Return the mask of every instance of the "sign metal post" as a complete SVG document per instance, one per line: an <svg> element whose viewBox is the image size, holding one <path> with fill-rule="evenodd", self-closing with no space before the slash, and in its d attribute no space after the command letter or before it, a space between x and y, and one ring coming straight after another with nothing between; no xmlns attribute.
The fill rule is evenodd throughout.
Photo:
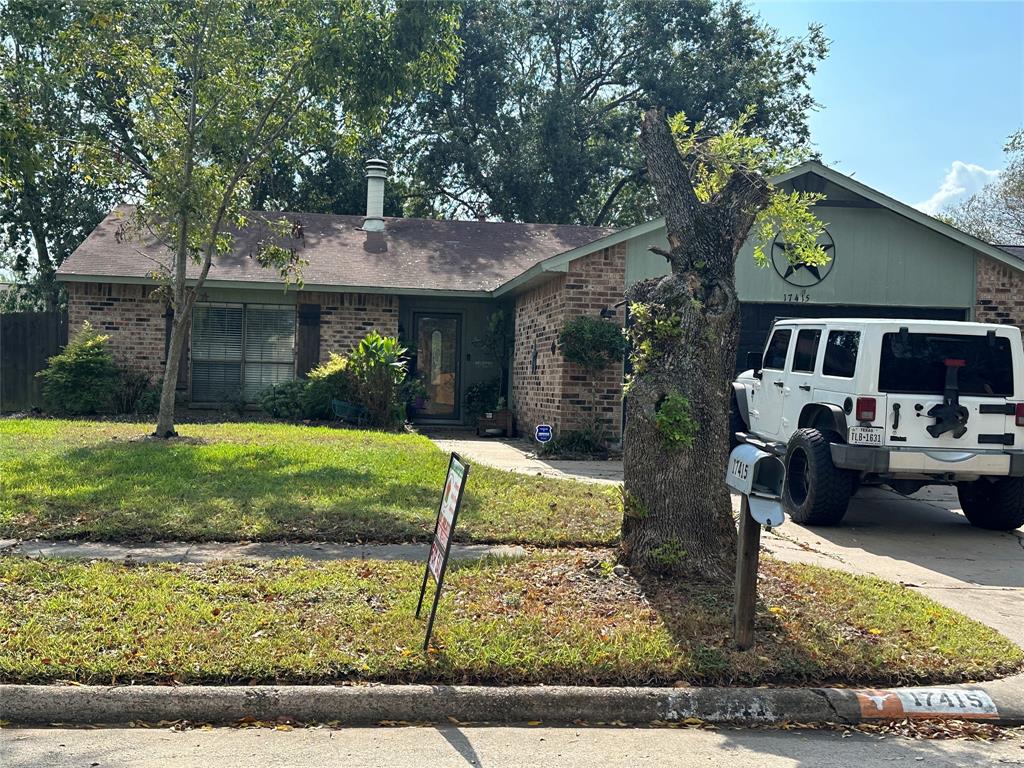
<svg viewBox="0 0 1024 768"><path fill-rule="evenodd" d="M447 567L453 535L470 467L455 453L451 453L444 488L438 510L430 551L425 569L415 615L419 619L424 599L428 580L432 575L436 583L433 600L428 619L423 647L424 651L428 649Z"/></svg>

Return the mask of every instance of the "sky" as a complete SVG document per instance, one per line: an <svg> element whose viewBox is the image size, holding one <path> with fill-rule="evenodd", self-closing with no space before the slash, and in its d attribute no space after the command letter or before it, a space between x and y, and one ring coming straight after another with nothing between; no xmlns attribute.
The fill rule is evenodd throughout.
<svg viewBox="0 0 1024 768"><path fill-rule="evenodd" d="M962 2L850 0L756 0L751 4L764 20L789 37L805 34L809 22L820 22L831 41L830 55L811 80L812 93L822 108L810 117L811 139L826 164L886 194L932 214L978 190L1006 165L1002 149L1009 134L1024 126L1024 0Z"/></svg>

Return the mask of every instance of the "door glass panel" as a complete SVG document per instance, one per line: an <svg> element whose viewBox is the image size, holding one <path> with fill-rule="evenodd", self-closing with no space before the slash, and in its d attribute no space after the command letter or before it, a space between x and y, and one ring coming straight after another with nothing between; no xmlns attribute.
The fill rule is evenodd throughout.
<svg viewBox="0 0 1024 768"><path fill-rule="evenodd" d="M764 357L763 367L767 369L773 369L782 370L784 367L791 335L791 329L780 329L775 331Z"/></svg>
<svg viewBox="0 0 1024 768"><path fill-rule="evenodd" d="M426 418L457 418L459 410L458 385L458 341L459 321L457 317L440 315L436 316L423 315L416 318L416 349L417 355L416 372L422 379L427 391L426 404L419 412Z"/></svg>
<svg viewBox="0 0 1024 768"><path fill-rule="evenodd" d="M804 372L809 373L814 371L821 332L820 329L803 329L798 332L792 367L793 372Z"/></svg>

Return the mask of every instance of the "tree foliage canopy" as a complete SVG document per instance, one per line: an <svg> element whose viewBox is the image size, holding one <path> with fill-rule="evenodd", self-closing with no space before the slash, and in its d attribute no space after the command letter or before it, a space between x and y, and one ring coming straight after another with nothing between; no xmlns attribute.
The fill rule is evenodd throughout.
<svg viewBox="0 0 1024 768"><path fill-rule="evenodd" d="M9 270L19 290L3 293L2 302L9 310L55 305L59 296L53 273L104 216L124 190L118 185L108 185L88 176L79 161L76 142L84 136L80 113L83 106L75 83L64 65L80 44L72 27L73 4L58 0L11 0L0 5L0 270Z"/></svg>
<svg viewBox="0 0 1024 768"><path fill-rule="evenodd" d="M425 95L405 117L402 132L408 132L406 170L413 186L411 210L430 215L455 216L490 215L504 220L628 225L652 217L654 206L643 159L636 145L638 108L657 103L673 114L681 111L715 131L750 108L750 125L772 147L806 142L806 113L815 106L807 87L808 78L827 51L827 40L816 26L802 39L784 38L739 2L652 0L583 0L569 4L554 0L478 0L464 4L460 32L464 53L455 78L438 93Z"/></svg>
<svg viewBox="0 0 1024 768"><path fill-rule="evenodd" d="M990 243L999 244L1024 244L1024 128L1010 136L1004 148L1007 158L1006 168L1000 172L998 178L980 191L946 213L945 217L954 225Z"/></svg>
<svg viewBox="0 0 1024 768"><path fill-rule="evenodd" d="M152 272L167 285L166 299L174 314L157 431L160 436L173 434L174 385L192 307L215 258L233 249L236 231L249 224L263 225L266 232L252 255L261 265L278 269L285 281L301 281L301 226L283 219L251 221L245 210L261 174L277 160L334 134L340 146L354 146L360 136L379 132L393 104L450 78L456 58L455 15L448 1L373 3L355 0L205 0L188 4L110 0L81 6L77 25L85 44L75 75L82 82L88 127L94 139L85 145L87 158L97 174L123 180L135 189L136 205L119 236L145 235L166 246L166 258L157 259Z"/></svg>

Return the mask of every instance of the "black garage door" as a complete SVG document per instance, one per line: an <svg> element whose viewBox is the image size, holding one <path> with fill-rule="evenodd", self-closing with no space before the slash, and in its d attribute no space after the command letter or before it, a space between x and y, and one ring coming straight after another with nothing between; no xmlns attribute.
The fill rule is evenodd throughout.
<svg viewBox="0 0 1024 768"><path fill-rule="evenodd" d="M833 317L930 319L962 321L968 319L968 311L963 309L877 306L829 305L776 303L742 303L741 308L741 330L737 360L737 372L747 369L746 361L748 352L762 352L772 325L777 319L792 318L828 318Z"/></svg>

